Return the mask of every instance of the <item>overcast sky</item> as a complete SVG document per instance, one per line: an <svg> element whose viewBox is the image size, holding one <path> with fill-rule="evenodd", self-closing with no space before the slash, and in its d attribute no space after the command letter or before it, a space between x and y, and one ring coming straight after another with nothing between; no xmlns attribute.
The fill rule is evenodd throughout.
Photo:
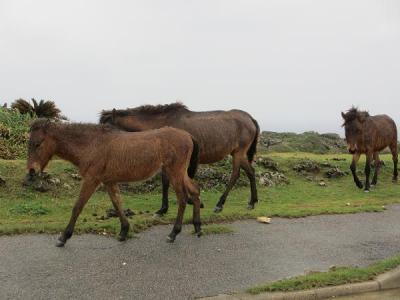
<svg viewBox="0 0 400 300"><path fill-rule="evenodd" d="M79 0L60 1L50 0L0 0L0 102L8 102L20 98L52 99L72 121L96 122L101 109L133 107L144 104L156 104L182 101L193 110L209 110L238 108L248 111L258 120L264 130L301 132L310 130L342 133L340 112L353 104L369 110L371 114L388 113L400 124L400 1L366 0L275 0L196 0L123 1Z"/></svg>

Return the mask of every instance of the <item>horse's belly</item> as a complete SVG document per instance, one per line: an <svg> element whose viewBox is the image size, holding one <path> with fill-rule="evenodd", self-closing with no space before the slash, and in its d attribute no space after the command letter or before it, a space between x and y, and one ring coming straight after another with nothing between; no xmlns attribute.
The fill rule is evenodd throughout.
<svg viewBox="0 0 400 300"><path fill-rule="evenodd" d="M120 182L132 182L145 180L155 175L161 168L161 164L157 161L153 160L154 161L138 162L127 161L123 163L125 164L113 165L108 168L106 177L107 177L109 181Z"/></svg>

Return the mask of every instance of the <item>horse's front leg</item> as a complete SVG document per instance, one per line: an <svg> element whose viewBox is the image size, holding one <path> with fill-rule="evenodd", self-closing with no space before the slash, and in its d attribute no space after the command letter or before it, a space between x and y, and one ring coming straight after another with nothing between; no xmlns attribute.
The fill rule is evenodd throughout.
<svg viewBox="0 0 400 300"><path fill-rule="evenodd" d="M359 160L360 156L360 154L359 153L355 153L353 156L352 161L350 168L353 176L354 181L358 188L362 189L363 187L363 185L359 179L356 173L356 166Z"/></svg>
<svg viewBox="0 0 400 300"><path fill-rule="evenodd" d="M366 155L365 175L366 176L365 185L365 189L364 187L365 192L369 192L370 188L370 178L371 164L373 156L374 155L370 152L367 152Z"/></svg>
<svg viewBox="0 0 400 300"><path fill-rule="evenodd" d="M79 198L74 205L69 223L64 231L59 238L56 245L58 247L63 247L67 241L72 236L76 222L79 216L85 205L98 186L99 182L92 179L84 179L80 192Z"/></svg>
<svg viewBox="0 0 400 300"><path fill-rule="evenodd" d="M169 204L168 196L169 192L169 187L170 183L167 175L165 171L166 170L162 170L161 176L162 178L162 205L160 209L156 212L155 213L155 217L160 217L167 213L168 212Z"/></svg>
<svg viewBox="0 0 400 300"><path fill-rule="evenodd" d="M234 155L233 153L232 165L233 163L231 176L226 188L225 192L223 194L220 198L214 209L214 212L218 213L222 211L226 200L229 193L235 184L238 179L240 175L240 163L241 157L239 153L235 153Z"/></svg>

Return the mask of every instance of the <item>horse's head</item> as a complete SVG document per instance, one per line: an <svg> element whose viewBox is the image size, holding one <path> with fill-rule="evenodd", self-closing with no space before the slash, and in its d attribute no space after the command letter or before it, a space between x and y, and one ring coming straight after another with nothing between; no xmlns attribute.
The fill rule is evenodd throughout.
<svg viewBox="0 0 400 300"><path fill-rule="evenodd" d="M51 126L54 126L50 120L42 119L37 120L31 125L29 138L28 151L27 167L29 172L30 177L33 177L37 172L42 171L47 165L49 161L55 153L56 148L56 144L54 140L49 133Z"/></svg>
<svg viewBox="0 0 400 300"><path fill-rule="evenodd" d="M342 112L342 117L344 121L343 127L345 128L345 134L348 151L352 154L356 153L360 148L360 142L359 142L362 138L364 124L366 120L369 116L368 112L359 111L353 107L345 113Z"/></svg>

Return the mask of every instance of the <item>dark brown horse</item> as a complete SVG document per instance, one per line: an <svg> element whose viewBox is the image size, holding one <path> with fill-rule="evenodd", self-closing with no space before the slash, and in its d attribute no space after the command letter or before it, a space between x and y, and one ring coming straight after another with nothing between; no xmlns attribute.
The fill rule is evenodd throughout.
<svg viewBox="0 0 400 300"><path fill-rule="evenodd" d="M120 219L121 229L119 240L125 240L129 229L129 224L122 208L120 194L117 183L143 180L152 176L161 168L171 181L177 196L179 206L177 218L172 231L168 237L168 241L173 242L181 230L183 217L187 199L193 199L193 222L196 232L200 237L201 231L199 189L188 176L188 168L194 172L198 162L198 146L187 132L173 128L165 128L137 133L130 133L113 128L106 125L72 124L55 123L44 120L37 120L32 124L30 134L27 166L31 177L45 168L51 158L55 155L74 164L78 167L83 180L79 198L73 208L70 222L60 237L57 246L63 246L72 235L76 221L83 208L100 183L104 184Z"/></svg>
<svg viewBox="0 0 400 300"><path fill-rule="evenodd" d="M245 171L249 179L251 187L251 197L249 203L249 208L252 209L258 200L255 178L255 173L252 163L256 150L258 138L260 130L256 121L247 113L241 110L219 111L194 112L187 109L188 108L180 103L175 103L167 105L160 105L156 106L148 105L131 109L103 111L100 118L100 123L107 124L111 124L127 131L143 131L158 128L165 126L170 126L184 130L190 133L199 144L200 150L200 155L199 162L202 164L208 164L220 161L228 155L232 155L233 161L233 169L230 180L223 195L220 198L214 210L216 212L222 211L223 206L230 191L239 177L241 168ZM155 213L161 215L165 214L168 209L168 192L169 180L165 173L162 173L163 195L161 209Z"/></svg>
<svg viewBox="0 0 400 300"><path fill-rule="evenodd" d="M353 155L351 169L355 183L362 190L363 185L357 176L356 171L356 165L362 153L366 155L365 176L366 174L365 191L369 191L370 187L370 180L369 182L371 164L374 160L375 170L371 185L377 185L378 173L381 165L379 157L379 152L389 147L392 154L394 166L393 181L397 181L398 173L397 166L398 160L397 137L397 130L395 122L388 115L382 115L370 116L368 112L360 111L353 107L346 113L341 112L344 122L345 134L349 152Z"/></svg>

